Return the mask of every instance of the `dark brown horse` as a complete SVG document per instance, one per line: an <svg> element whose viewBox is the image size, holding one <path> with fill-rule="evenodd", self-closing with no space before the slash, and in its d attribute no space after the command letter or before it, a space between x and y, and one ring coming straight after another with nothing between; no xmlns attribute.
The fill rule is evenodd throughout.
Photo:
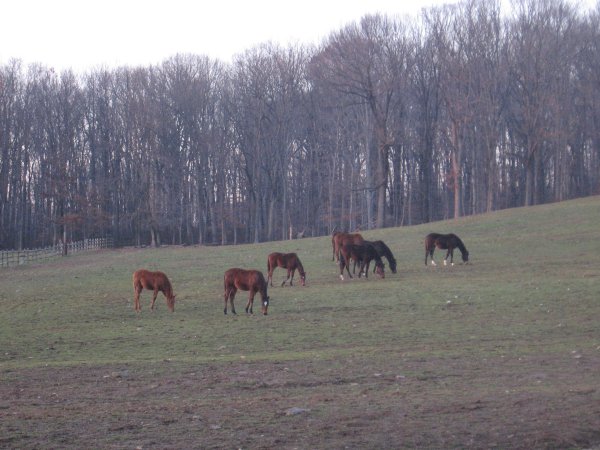
<svg viewBox="0 0 600 450"><path fill-rule="evenodd" d="M359 245L365 241L360 233L352 233L338 232L333 234L332 239L333 252L333 256L332 261L337 259L339 261L340 250L342 246L348 244Z"/></svg>
<svg viewBox="0 0 600 450"><path fill-rule="evenodd" d="M344 244L340 250L340 260L339 264L340 270L340 279L344 281L343 272L344 268L345 268L350 278L353 278L349 270L349 262L352 260L360 265L359 275L359 279L364 271L366 277L368 278L368 272L370 263L373 259L375 262L375 271L381 278L385 278L384 265L375 248L369 244L356 245L352 244Z"/></svg>
<svg viewBox="0 0 600 450"><path fill-rule="evenodd" d="M395 258L389 247L381 240L375 241L364 241L365 243L369 243L375 248L377 252L380 257L384 257L387 259L390 269L394 274L397 273L397 263Z"/></svg>
<svg viewBox="0 0 600 450"><path fill-rule="evenodd" d="M246 313L253 314L253 304L255 293L260 292L262 303L262 313L266 316L270 300L267 294L267 283L262 273L257 270L246 270L238 268L231 268L224 273L224 314L227 314L227 304L229 299L232 313L236 314L234 303L234 299L238 289L244 291L249 291L249 298L245 309Z"/></svg>
<svg viewBox="0 0 600 450"><path fill-rule="evenodd" d="M460 238L454 234L445 234L431 233L426 236L425 241L425 265L427 265L428 254L430 256L432 265L437 265L433 259L433 254L436 247L447 251L444 261L444 265L446 265L448 257L450 257L450 262L453 266L453 252L456 247L461 251L462 259L466 264L468 262L469 252Z"/></svg>
<svg viewBox="0 0 600 450"><path fill-rule="evenodd" d="M174 313L175 296L173 292L171 284L167 276L162 272L158 271L154 272L143 269L139 269L133 273L133 285L135 294L134 307L136 312L141 312L140 298L140 294L144 288L145 289L153 291L153 296L151 306L152 311L159 291L163 293L167 300L167 304L169 309Z"/></svg>
<svg viewBox="0 0 600 450"><path fill-rule="evenodd" d="M275 252L268 255L268 260L267 264L268 274L267 281L270 282L270 286L273 287L272 279L275 268L280 267L287 270L287 278L281 284L283 287L287 281L290 280L290 286L293 286L293 278L297 269L300 276L300 284L305 287L306 275L301 262L296 253L281 253Z"/></svg>

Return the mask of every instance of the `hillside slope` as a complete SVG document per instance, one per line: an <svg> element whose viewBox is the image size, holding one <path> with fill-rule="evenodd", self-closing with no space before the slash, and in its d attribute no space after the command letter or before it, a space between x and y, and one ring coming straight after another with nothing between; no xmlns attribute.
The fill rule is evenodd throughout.
<svg viewBox="0 0 600 450"><path fill-rule="evenodd" d="M123 249L71 256L52 263L0 270L0 319L0 447L106 447L383 448L491 448L585 448L600 444L600 327L600 196L555 204L501 211L479 216L409 227L367 231L365 238L385 240L398 260L398 274L340 281L338 267L332 260L331 237L224 247L166 247L158 249ZM223 316L223 271L232 266L266 269L267 254L273 251L297 251L307 272L307 287L278 287L285 275L282 269L276 269L268 316ZM142 314L134 314L131 273L141 267L166 271L178 296L174 314L169 312L161 293L154 312L149 311L150 292L142 293ZM424 266L423 236L432 231L458 233L470 251L470 265ZM242 312L247 293L239 292L235 303ZM439 264L444 254L438 250L434 255Z"/></svg>

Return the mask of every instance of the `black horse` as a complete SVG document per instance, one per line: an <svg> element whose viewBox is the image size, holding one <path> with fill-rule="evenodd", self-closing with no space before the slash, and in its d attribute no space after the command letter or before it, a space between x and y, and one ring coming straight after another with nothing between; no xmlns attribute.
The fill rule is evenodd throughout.
<svg viewBox="0 0 600 450"><path fill-rule="evenodd" d="M340 278L343 282L343 270L345 268L350 278L352 278L349 269L350 260L352 260L360 265L359 274L359 279L363 272L368 279L368 272L370 263L373 259L375 263L375 271L381 278L385 278L384 265L375 248L369 244L355 245L351 244L347 244L342 246L339 253L340 257L339 268L340 266Z"/></svg>
<svg viewBox="0 0 600 450"><path fill-rule="evenodd" d="M444 259L444 265L446 265L448 257L450 257L451 266L453 263L453 252L454 248L458 248L461 252L463 261L468 263L469 252L460 238L454 234L445 234L431 233L426 236L425 241L425 265L427 265L427 257L430 256L432 265L437 265L433 259L433 255L435 248L444 249L448 251Z"/></svg>
<svg viewBox="0 0 600 450"><path fill-rule="evenodd" d="M364 241L367 243L371 244L375 249L380 257L386 257L390 269L394 274L397 273L397 263L395 258L393 254L387 245L381 240L375 241Z"/></svg>

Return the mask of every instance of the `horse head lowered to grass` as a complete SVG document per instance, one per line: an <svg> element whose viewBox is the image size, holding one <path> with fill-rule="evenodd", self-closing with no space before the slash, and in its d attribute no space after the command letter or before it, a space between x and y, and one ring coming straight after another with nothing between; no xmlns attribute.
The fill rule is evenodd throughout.
<svg viewBox="0 0 600 450"><path fill-rule="evenodd" d="M290 286L293 286L293 280L295 272L297 269L300 276L300 282L302 286L305 286L306 278L306 273L300 260L296 253L281 253L275 252L268 255L267 267L268 273L267 281L270 282L270 286L273 287L272 279L275 268L280 267L287 270L287 277L281 284L283 287L287 281L290 280Z"/></svg>
<svg viewBox="0 0 600 450"><path fill-rule="evenodd" d="M332 242L333 254L332 261L336 260L339 261L340 250L343 245L350 244L359 245L363 243L364 239L360 233L335 232L332 236Z"/></svg>
<svg viewBox="0 0 600 450"><path fill-rule="evenodd" d="M379 255L374 247L371 244L365 243L361 245L346 244L341 247L340 252L340 259L339 263L340 271L340 280L344 280L343 274L344 268L345 268L350 278L352 278L349 269L350 260L353 260L355 264L359 264L360 269L359 274L359 279L364 271L365 277L368 278L368 272L370 263L373 259L375 262L375 271L380 278L385 278L384 265Z"/></svg>
<svg viewBox="0 0 600 450"><path fill-rule="evenodd" d="M167 305L171 312L174 312L175 296L173 292L172 286L167 276L163 272L157 271L153 272L145 269L138 269L133 274L133 285L135 294L134 303L135 312L141 312L140 294L144 288L153 292L153 296L151 306L152 311L159 291L163 293L167 301Z"/></svg>
<svg viewBox="0 0 600 450"><path fill-rule="evenodd" d="M444 265L446 265L448 257L450 257L450 262L453 266L453 254L454 248L458 248L461 252L463 262L467 263L469 259L469 253L466 247L460 238L456 235L451 233L447 234L429 233L425 239L425 265L427 265L428 254L431 259L432 265L437 265L433 259L433 254L436 247L447 251L444 261Z"/></svg>
<svg viewBox="0 0 600 450"><path fill-rule="evenodd" d="M364 242L372 245L376 250L379 256L383 258L384 257L387 259L389 267L392 273L397 273L397 262L392 252L388 246L381 240L375 241L364 241ZM375 271L376 266L373 270Z"/></svg>
<svg viewBox="0 0 600 450"><path fill-rule="evenodd" d="M230 301L232 314L236 314L234 303L235 296L238 290L249 291L249 298L245 309L247 313L254 314L252 309L255 293L260 292L262 303L261 307L263 315L267 315L267 312L270 300L267 294L267 283L262 272L255 270L247 270L239 268L231 268L224 273L224 314L227 314L228 299Z"/></svg>

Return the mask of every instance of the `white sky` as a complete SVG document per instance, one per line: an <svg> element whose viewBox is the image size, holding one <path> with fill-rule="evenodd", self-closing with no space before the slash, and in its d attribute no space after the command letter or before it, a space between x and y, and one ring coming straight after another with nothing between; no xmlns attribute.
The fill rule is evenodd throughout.
<svg viewBox="0 0 600 450"><path fill-rule="evenodd" d="M229 63L233 56L264 42L271 41L286 45L292 43L317 43L346 24L359 19L366 14L380 12L392 15L417 15L422 8L449 3L456 3L457 0L192 0L9 0L2 2L0 9L0 64L5 64L12 58L20 59L26 64L37 62L59 70L70 68L78 72L103 66L107 67L157 64L178 53L190 53L209 56ZM595 4L595 0L581 0L582 4Z"/></svg>

